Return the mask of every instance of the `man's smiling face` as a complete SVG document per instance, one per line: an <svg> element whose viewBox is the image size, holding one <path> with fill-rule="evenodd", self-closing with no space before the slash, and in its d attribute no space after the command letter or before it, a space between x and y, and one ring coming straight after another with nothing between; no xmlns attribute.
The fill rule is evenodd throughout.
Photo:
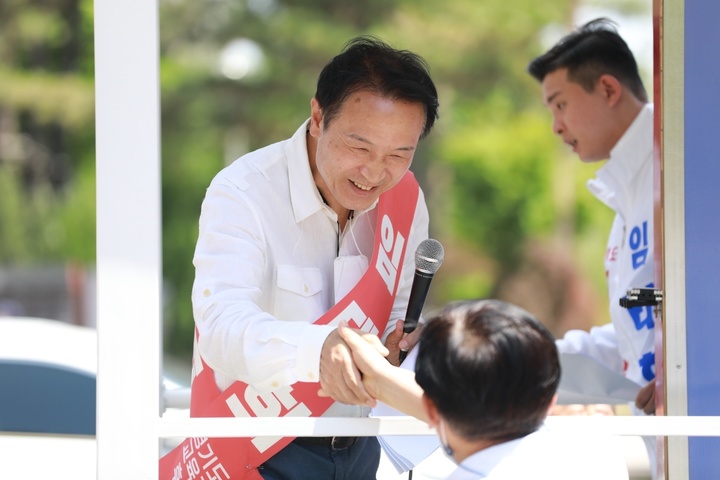
<svg viewBox="0 0 720 480"><path fill-rule="evenodd" d="M410 166L426 119L423 104L406 102L383 97L369 91L363 90L349 96L329 125L323 124L323 114L318 103L313 98L309 133L317 142L315 153L309 152L313 175L318 188L327 202L339 214L339 209L362 210L370 207L380 195L397 184Z"/></svg>

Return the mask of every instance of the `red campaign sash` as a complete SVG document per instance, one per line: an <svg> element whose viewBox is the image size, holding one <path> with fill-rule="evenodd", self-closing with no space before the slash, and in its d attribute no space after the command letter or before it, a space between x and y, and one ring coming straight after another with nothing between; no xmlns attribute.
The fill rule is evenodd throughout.
<svg viewBox="0 0 720 480"><path fill-rule="evenodd" d="M385 330L394 301L406 251L406 241L409 235L417 202L419 187L412 173L408 171L398 185L380 196L373 254L368 269L355 287L331 309L313 324L334 325L346 320L352 326L378 335ZM215 382L213 370L200 358L200 365L196 364L191 389L190 417L314 417L321 416L333 403L333 399L318 397L319 383L300 382L262 394L244 383L237 381L221 393ZM263 437L213 438L186 438L181 444L160 459L159 476L160 480L262 480L257 467L290 443L294 437Z"/></svg>

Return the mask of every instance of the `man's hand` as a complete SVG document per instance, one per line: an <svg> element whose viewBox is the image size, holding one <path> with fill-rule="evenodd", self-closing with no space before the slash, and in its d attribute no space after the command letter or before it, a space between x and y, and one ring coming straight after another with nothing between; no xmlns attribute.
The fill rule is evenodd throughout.
<svg viewBox="0 0 720 480"><path fill-rule="evenodd" d="M406 335L403 333L404 321L400 320L396 323L395 331L394 329L388 336L386 340L385 345L389 351L387 359L392 365L396 366L400 365L399 355L401 350L407 352L409 351L418 343L422 326L422 324L418 324L417 328L410 333Z"/></svg>
<svg viewBox="0 0 720 480"><path fill-rule="evenodd" d="M381 373L391 367L385 357L388 351L382 344L379 338L374 335L352 330L346 327L340 327L339 332L341 337L346 343L351 350L353 359L357 367L362 374L362 381L369 394L376 398L379 396L379 377ZM399 331L402 332L402 326Z"/></svg>
<svg viewBox="0 0 720 480"><path fill-rule="evenodd" d="M338 330L334 330L327 338L323 344L320 361L320 383L323 396L328 396L337 401L347 404L374 406L376 402L372 396L368 393L363 384L361 375L354 363L350 350L339 334Z"/></svg>
<svg viewBox="0 0 720 480"><path fill-rule="evenodd" d="M412 371L395 367L384 358L388 352L376 336L342 326L338 330L340 336L351 350L355 364L362 374L362 381L369 394L391 407L427 422L428 420L422 404L422 390L416 382ZM327 397L321 389L318 395Z"/></svg>
<svg viewBox="0 0 720 480"><path fill-rule="evenodd" d="M403 337L404 336L403 329L404 322L400 320L396 324L395 328L388 336L385 342L385 346L389 352L386 358L393 365L398 367L400 363L399 358L400 349L399 344Z"/></svg>
<svg viewBox="0 0 720 480"><path fill-rule="evenodd" d="M636 397L635 404L637 408L642 410L645 414L650 415L654 414L656 406L655 399L655 381L653 380L648 384L641 389Z"/></svg>

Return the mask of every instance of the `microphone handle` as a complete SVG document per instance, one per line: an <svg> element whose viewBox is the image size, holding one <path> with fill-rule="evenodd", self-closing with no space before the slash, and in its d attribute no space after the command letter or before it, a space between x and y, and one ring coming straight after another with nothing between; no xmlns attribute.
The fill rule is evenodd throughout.
<svg viewBox="0 0 720 480"><path fill-rule="evenodd" d="M402 364L402 363L405 359L407 356L408 352L406 351L400 350L399 353L399 363Z"/></svg>
<svg viewBox="0 0 720 480"><path fill-rule="evenodd" d="M428 293L433 274L422 272L416 270L414 280L412 285L405 318L403 332L410 333L416 328Z"/></svg>
<svg viewBox="0 0 720 480"><path fill-rule="evenodd" d="M408 306L404 323L403 332L406 334L410 333L416 329L420 317L433 275L433 274L416 270L408 303ZM400 350L399 355L400 364L404 361L407 355L407 351Z"/></svg>

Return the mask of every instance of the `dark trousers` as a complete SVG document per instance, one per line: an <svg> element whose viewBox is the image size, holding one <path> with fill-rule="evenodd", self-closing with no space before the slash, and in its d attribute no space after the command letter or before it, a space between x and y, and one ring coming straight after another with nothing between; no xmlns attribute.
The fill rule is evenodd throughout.
<svg viewBox="0 0 720 480"><path fill-rule="evenodd" d="M355 443L351 447L337 449L324 445L307 444L296 439L266 462L258 469L264 480L375 480L380 458L380 447L376 437L358 437Z"/></svg>

